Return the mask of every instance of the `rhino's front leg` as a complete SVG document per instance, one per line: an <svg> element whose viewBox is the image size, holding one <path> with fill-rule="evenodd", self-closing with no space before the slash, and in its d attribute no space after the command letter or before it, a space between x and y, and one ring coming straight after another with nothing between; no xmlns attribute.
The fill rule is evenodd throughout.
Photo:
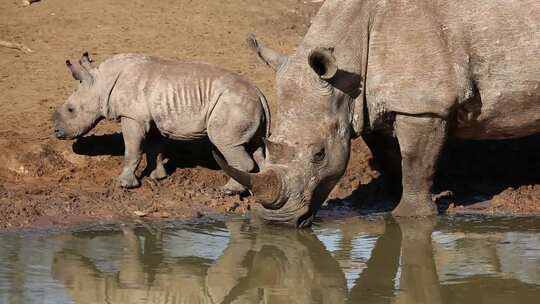
<svg viewBox="0 0 540 304"><path fill-rule="evenodd" d="M402 160L402 196L399 204L392 213L395 216L424 216L435 215L437 212L437 207L433 202L431 196L431 189L437 161L447 136L447 122L443 119L431 117L418 117L398 115L395 122L395 130L399 143Z"/></svg>
<svg viewBox="0 0 540 304"><path fill-rule="evenodd" d="M146 134L143 125L132 119L124 117L122 117L121 122L125 148L125 154L123 170L118 179L122 187L129 188L138 187L140 183L135 174L137 168L140 162L142 151L141 146Z"/></svg>

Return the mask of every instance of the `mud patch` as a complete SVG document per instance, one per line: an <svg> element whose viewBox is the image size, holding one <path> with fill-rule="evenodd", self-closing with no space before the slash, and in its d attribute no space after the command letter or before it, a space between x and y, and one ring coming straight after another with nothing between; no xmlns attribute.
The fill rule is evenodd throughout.
<svg viewBox="0 0 540 304"><path fill-rule="evenodd" d="M32 176L37 177L42 176L56 172L65 168L69 164L59 152L55 151L51 146L45 143L28 143L7 139L0 139L0 162L2 165L0 168L11 172L11 173L23 176Z"/></svg>

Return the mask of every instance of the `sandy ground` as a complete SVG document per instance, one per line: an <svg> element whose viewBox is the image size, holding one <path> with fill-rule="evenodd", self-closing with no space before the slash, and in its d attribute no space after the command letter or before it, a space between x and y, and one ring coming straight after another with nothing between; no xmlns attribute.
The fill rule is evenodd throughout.
<svg viewBox="0 0 540 304"><path fill-rule="evenodd" d="M309 26L309 20L320 4L309 1L289 0L266 1L262 0L166 0L154 1L132 0L105 0L83 1L44 0L24 9L17 0L0 1L0 39L25 44L35 52L28 53L0 47L0 229L35 227L124 220L200 217L227 212L244 213L249 210L252 203L249 198L223 197L217 189L227 181L210 156L207 143L173 143L169 151L171 176L157 184L144 177L142 187L129 191L120 189L114 180L121 170L123 144L118 125L103 121L90 135L77 141L59 141L52 137L51 115L55 107L62 103L77 85L64 65L66 59L77 60L85 50L98 62L114 54L126 52L139 52L187 60L202 60L225 67L253 80L265 93L273 106L273 73L259 63L244 45L246 33L254 32L267 43L284 52L292 51ZM525 139L493 143L455 142L449 146L441 163L436 185L436 191L452 190L453 195L440 197L441 209L457 212L536 214L540 213L540 136ZM352 158L346 175L334 190L323 214L354 214L388 210L396 198L390 191L385 177L379 174L365 145L360 139L354 143ZM145 175L143 162L140 172Z"/></svg>

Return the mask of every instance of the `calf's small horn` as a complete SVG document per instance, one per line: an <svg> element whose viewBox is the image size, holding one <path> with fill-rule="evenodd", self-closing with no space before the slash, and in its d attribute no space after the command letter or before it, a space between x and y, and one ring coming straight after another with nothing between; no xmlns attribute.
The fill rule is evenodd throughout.
<svg viewBox="0 0 540 304"><path fill-rule="evenodd" d="M226 174L247 188L250 189L260 204L261 203L265 208L272 209L276 209L280 207L276 205L278 199L281 192L281 180L278 174L274 171L270 169L266 169L259 173L247 173L239 170L228 165L224 159L214 151L212 151L214 158L218 164Z"/></svg>

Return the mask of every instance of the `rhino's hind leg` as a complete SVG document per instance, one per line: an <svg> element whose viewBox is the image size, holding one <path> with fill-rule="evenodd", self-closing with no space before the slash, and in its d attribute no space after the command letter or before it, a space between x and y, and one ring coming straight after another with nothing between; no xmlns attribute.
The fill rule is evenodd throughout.
<svg viewBox="0 0 540 304"><path fill-rule="evenodd" d="M433 178L437 161L447 136L447 122L439 118L429 117L418 117L397 115L395 125L395 130L399 143L402 160L402 196L399 204L392 213L395 216L424 216L435 215L438 209L432 200L430 191L433 182Z"/></svg>
<svg viewBox="0 0 540 304"><path fill-rule="evenodd" d="M122 172L118 179L122 187L127 188L139 187L140 183L135 174L135 172L140 162L142 152L141 145L145 137L146 133L142 125L134 120L129 118L122 117L121 121L123 138L124 138L125 149L124 164Z"/></svg>

